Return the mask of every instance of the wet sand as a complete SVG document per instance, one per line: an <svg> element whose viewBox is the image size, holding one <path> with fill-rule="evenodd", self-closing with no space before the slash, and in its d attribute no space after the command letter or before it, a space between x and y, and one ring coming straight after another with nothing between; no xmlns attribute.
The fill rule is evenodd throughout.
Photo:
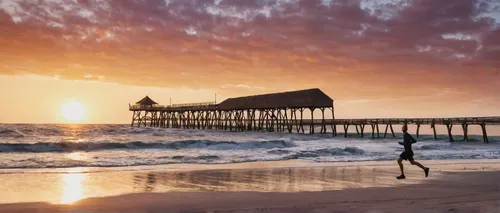
<svg viewBox="0 0 500 213"><path fill-rule="evenodd" d="M477 212L500 213L500 160L455 160L451 161L421 161L431 168L431 175L427 179L419 168L405 163L407 180L396 180L399 170L395 162L319 163L300 161L263 162L223 165L177 165L97 169L93 168L15 170L0 170L0 212Z"/></svg>

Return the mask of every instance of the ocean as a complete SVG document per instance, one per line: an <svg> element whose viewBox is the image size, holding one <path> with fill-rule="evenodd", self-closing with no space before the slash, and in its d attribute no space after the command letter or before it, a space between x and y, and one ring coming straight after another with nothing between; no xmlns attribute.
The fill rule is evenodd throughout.
<svg viewBox="0 0 500 213"><path fill-rule="evenodd" d="M317 134L313 135L303 134L252 132L231 132L216 130L167 129L163 128L131 127L127 125L50 125L28 124L0 124L0 168L56 168L79 167L108 167L173 164L217 164L259 161L274 161L294 159L303 159L317 162L360 161L388 161L395 160L403 149L397 142L401 140L401 133L395 138L390 137L371 140L371 133L366 134L365 138L351 136L344 138L342 134L335 138L328 134ZM432 135L422 135L414 146L415 160L464 159L498 159L500 155L500 136L490 136L490 144L483 144L480 135L470 136L470 142L447 142L447 135L439 135L439 140L434 140Z"/></svg>

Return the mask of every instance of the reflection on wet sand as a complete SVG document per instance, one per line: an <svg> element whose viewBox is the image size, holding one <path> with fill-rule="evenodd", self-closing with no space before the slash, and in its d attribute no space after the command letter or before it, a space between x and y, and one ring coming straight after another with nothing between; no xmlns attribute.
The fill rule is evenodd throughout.
<svg viewBox="0 0 500 213"><path fill-rule="evenodd" d="M155 188L156 182L156 175L152 173L146 174L146 176L144 179L144 175L134 175L133 179L134 181L134 189L139 190L141 190L141 186L142 187L142 191L147 192L151 192ZM145 184L144 184L141 182L145 182Z"/></svg>
<svg viewBox="0 0 500 213"><path fill-rule="evenodd" d="M85 178L85 174L79 173L76 173L72 174L62 174L62 176L64 184L62 188L63 188L63 192L61 196L61 198L59 202L61 204L70 204L77 201L82 199L85 198L84 192L84 188L82 182L83 182Z"/></svg>
<svg viewBox="0 0 500 213"><path fill-rule="evenodd" d="M288 168L266 169L242 170L220 170L198 171L164 172L160 172L138 173L134 174L134 190L145 192L186 191L245 191L278 192L318 191L333 190L338 190L348 188L373 187L384 187L396 185L395 179L393 174L384 174L383 170L371 169L362 169L359 167L326 167L324 168ZM419 178L407 181L404 183L417 183Z"/></svg>
<svg viewBox="0 0 500 213"><path fill-rule="evenodd" d="M61 184L60 188L62 189L62 193L58 202L55 203L64 204L70 204L82 199L86 198L84 190L85 181L87 174L83 173L83 168L71 168L66 170L67 173L59 174L61 180Z"/></svg>
<svg viewBox="0 0 500 213"><path fill-rule="evenodd" d="M89 197L111 196L131 193L152 192L164 192L223 191L287 192L338 190L348 188L375 187L383 187L417 183L423 179L423 172L416 170L410 170L406 173L409 178L402 182L395 179L397 169L390 169L382 167L353 167L305 167L283 168L247 169L199 170L180 170L174 171L166 169L154 170L95 172L85 172L84 170L74 169L67 170L62 173L46 173L6 174L0 175L0 188L7 188L0 193L0 203L35 202L48 202L60 204L70 204Z"/></svg>

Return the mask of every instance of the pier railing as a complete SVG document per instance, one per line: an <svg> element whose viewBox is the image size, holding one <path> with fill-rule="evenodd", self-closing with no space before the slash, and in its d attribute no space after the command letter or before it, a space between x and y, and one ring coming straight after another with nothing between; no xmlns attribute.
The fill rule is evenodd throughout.
<svg viewBox="0 0 500 213"><path fill-rule="evenodd" d="M201 102L199 103L188 103L182 104L162 105L157 104L151 105L142 105L138 104L130 105L129 103L129 109L130 111L139 110L160 110L158 111L165 110L172 110L189 108L204 109L208 107L212 107L216 106L216 102Z"/></svg>
<svg viewBox="0 0 500 213"><path fill-rule="evenodd" d="M142 105L137 104L133 105L129 105L129 110L149 110L149 109L153 110L169 108L171 106L159 105L158 104L152 105Z"/></svg>
<svg viewBox="0 0 500 213"><path fill-rule="evenodd" d="M348 124L352 125L367 124L367 125L372 124L420 124L424 125L433 124L439 125L454 124L500 124L500 117L451 117L449 118L383 118L361 119L342 119L328 120L329 123L342 124ZM321 120L313 122L321 122Z"/></svg>
<svg viewBox="0 0 500 213"><path fill-rule="evenodd" d="M208 106L215 105L215 102L201 102L197 103L192 103L178 104L174 104L170 106L172 107L197 107Z"/></svg>

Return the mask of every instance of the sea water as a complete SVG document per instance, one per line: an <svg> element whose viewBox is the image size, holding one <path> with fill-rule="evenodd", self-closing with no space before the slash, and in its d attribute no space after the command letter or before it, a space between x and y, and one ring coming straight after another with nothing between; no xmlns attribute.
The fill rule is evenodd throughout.
<svg viewBox="0 0 500 213"><path fill-rule="evenodd" d="M0 168L53 168L76 167L106 167L171 164L176 163L203 164L214 164L301 159L320 162L357 161L381 161L396 160L403 147L396 142L401 141L401 133L393 137L371 139L371 132L361 138L354 135L344 138L342 134L333 138L331 133L310 135L309 134L252 132L234 132L215 130L173 129L143 127L139 128L126 125L53 125L31 124L0 124ZM483 144L480 136L469 136L470 142L447 142L447 137L441 134L436 141L429 135L422 135L413 146L416 159L428 160L449 159L496 159L500 157L500 138L496 136L490 137L490 144Z"/></svg>

